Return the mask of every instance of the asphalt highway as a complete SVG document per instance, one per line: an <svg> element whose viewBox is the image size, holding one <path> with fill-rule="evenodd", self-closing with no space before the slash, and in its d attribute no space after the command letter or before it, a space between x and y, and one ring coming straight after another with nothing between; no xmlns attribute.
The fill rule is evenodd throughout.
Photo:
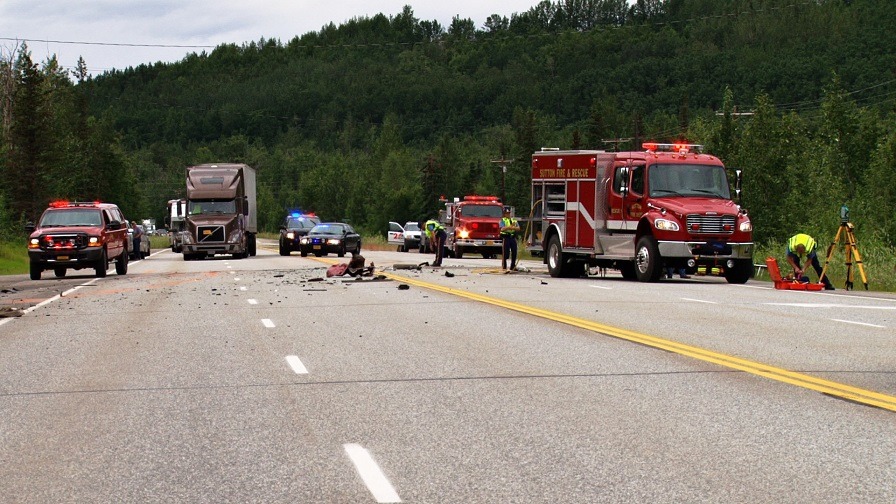
<svg viewBox="0 0 896 504"><path fill-rule="evenodd" d="M0 315L0 334L0 501L15 503L71 502L308 503L423 502L429 503L684 502L895 502L896 490L896 296L864 291L803 292L779 291L763 280L735 286L713 277L665 280L650 285L624 280L614 272L578 279L552 279L539 262L522 262L523 271L503 274L496 259L446 259L442 268L415 267L433 257L414 253L362 251L377 276L360 279L325 277L328 265L348 259L283 257L268 243L253 257L241 260L224 257L188 262L167 250L130 264L128 275L98 279L72 271L64 278L0 277Z"/></svg>

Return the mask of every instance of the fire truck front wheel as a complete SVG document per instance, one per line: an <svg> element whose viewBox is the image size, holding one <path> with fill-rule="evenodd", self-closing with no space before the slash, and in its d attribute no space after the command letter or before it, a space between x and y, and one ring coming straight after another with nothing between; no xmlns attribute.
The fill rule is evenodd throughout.
<svg viewBox="0 0 896 504"><path fill-rule="evenodd" d="M737 284L744 284L753 276L753 265L751 260L736 260L733 268L727 269L726 270L724 275L728 283Z"/></svg>
<svg viewBox="0 0 896 504"><path fill-rule="evenodd" d="M555 235L549 241L546 254L546 260L550 276L555 278L563 276L564 270L563 264L564 259L559 237Z"/></svg>
<svg viewBox="0 0 896 504"><path fill-rule="evenodd" d="M661 265L662 261L660 256L656 239L652 236L647 235L639 239L636 251L636 256L635 267L638 280L644 282L655 282L660 278L662 271Z"/></svg>

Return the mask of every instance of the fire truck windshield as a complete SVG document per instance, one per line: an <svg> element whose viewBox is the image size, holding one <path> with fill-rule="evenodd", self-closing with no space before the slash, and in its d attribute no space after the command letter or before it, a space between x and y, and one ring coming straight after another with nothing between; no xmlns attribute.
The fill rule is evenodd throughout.
<svg viewBox="0 0 896 504"><path fill-rule="evenodd" d="M726 199L730 199L730 191L724 167L719 166L676 164L657 164L650 167L648 174L649 195L653 197L676 196L703 197L712 197Z"/></svg>
<svg viewBox="0 0 896 504"><path fill-rule="evenodd" d="M502 217L502 206L492 205L465 205L460 210L459 214L468 217L489 217L498 218Z"/></svg>

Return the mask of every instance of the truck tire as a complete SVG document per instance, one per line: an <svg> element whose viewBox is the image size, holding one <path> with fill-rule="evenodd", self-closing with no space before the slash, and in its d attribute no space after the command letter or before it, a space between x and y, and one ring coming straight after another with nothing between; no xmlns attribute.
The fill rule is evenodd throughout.
<svg viewBox="0 0 896 504"><path fill-rule="evenodd" d="M108 265L107 254L106 250L104 249L101 254L100 258L97 262L95 266L95 276L98 278L105 278L107 275L107 269ZM126 252L122 252L122 254L126 254Z"/></svg>
<svg viewBox="0 0 896 504"><path fill-rule="evenodd" d="M256 256L257 251L256 242L256 238L254 234L250 234L247 239L247 252L245 257L250 256Z"/></svg>
<svg viewBox="0 0 896 504"><path fill-rule="evenodd" d="M464 251L463 247L457 246L455 249L454 253L454 257L458 259L459 259L463 258L464 252Z"/></svg>
<svg viewBox="0 0 896 504"><path fill-rule="evenodd" d="M563 269L564 256L558 235L553 235L549 241L546 254L548 269L550 276L555 278L563 276L564 268Z"/></svg>
<svg viewBox="0 0 896 504"><path fill-rule="evenodd" d="M638 280L642 282L655 282L659 280L662 272L662 261L660 256L656 239L650 235L644 235L638 242L636 249L635 270Z"/></svg>
<svg viewBox="0 0 896 504"><path fill-rule="evenodd" d="M54 268L54 273L57 278L61 278L65 277L67 270L66 268Z"/></svg>
<svg viewBox="0 0 896 504"><path fill-rule="evenodd" d="M117 259L115 266L117 275L123 275L127 274L128 268L128 258L127 254L121 253Z"/></svg>
<svg viewBox="0 0 896 504"><path fill-rule="evenodd" d="M620 272L623 279L630 280L636 280L637 278L636 269L634 263L626 261L618 263L617 267Z"/></svg>
<svg viewBox="0 0 896 504"><path fill-rule="evenodd" d="M726 269L724 275L728 283L737 284L745 284L753 275L753 265L751 260L736 260L733 268L729 269Z"/></svg>
<svg viewBox="0 0 896 504"><path fill-rule="evenodd" d="M31 280L40 280L42 272L42 267L34 263L30 263L30 267L29 271Z"/></svg>

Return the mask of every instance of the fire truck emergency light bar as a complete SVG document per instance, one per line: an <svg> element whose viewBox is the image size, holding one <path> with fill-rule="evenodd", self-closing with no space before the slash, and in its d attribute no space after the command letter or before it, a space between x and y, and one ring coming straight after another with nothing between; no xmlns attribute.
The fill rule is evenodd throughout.
<svg viewBox="0 0 896 504"><path fill-rule="evenodd" d="M649 152L676 152L683 155L692 152L701 153L704 147L703 145L695 144L678 143L674 144L658 143L649 142L641 144L643 149Z"/></svg>

